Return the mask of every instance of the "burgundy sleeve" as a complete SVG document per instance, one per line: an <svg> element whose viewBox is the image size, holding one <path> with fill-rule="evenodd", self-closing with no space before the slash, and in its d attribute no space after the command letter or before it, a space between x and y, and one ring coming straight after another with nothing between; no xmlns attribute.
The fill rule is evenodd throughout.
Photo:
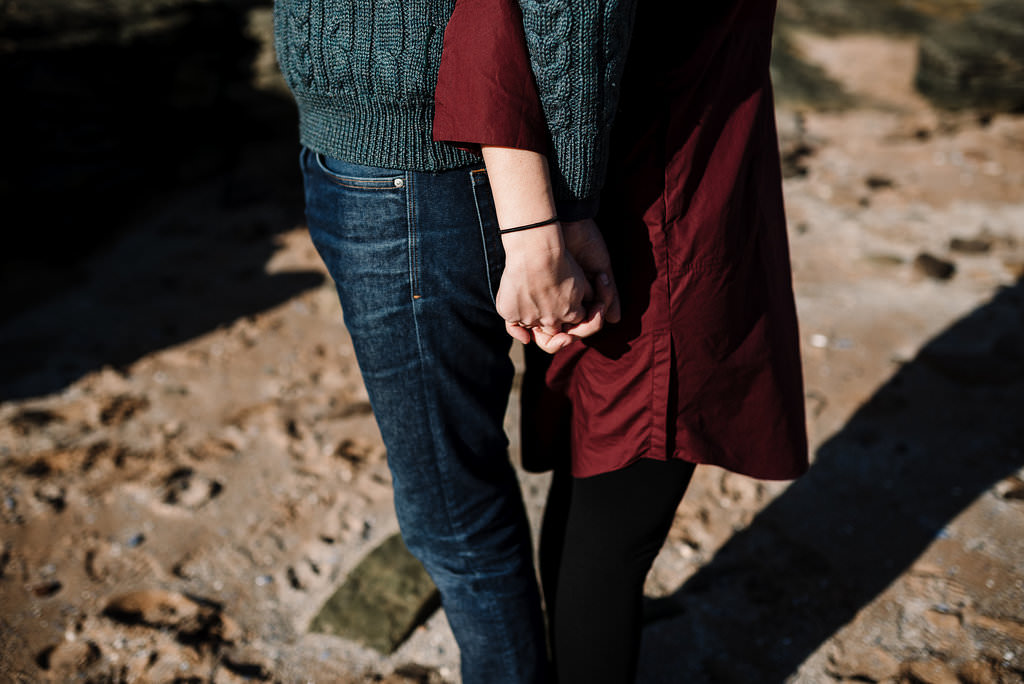
<svg viewBox="0 0 1024 684"><path fill-rule="evenodd" d="M549 155L549 134L540 104L527 50L520 8L516 0L458 0L444 34L443 50L435 95L435 111L432 134L436 141L448 142L478 154L480 143L529 150Z"/></svg>

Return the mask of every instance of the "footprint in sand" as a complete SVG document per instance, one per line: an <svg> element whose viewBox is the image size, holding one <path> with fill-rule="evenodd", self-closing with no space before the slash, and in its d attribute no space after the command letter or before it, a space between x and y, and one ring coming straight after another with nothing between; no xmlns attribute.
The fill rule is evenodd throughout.
<svg viewBox="0 0 1024 684"><path fill-rule="evenodd" d="M105 426L112 427L117 426L128 420L137 413L142 411L149 407L149 400L144 397L122 394L113 397L105 401L99 412L100 422Z"/></svg>
<svg viewBox="0 0 1024 684"><path fill-rule="evenodd" d="M305 591L322 586L326 583L333 583L339 573L338 562L338 551L325 543L313 543L308 546L301 560L287 567L286 576L290 587L297 591Z"/></svg>
<svg viewBox="0 0 1024 684"><path fill-rule="evenodd" d="M170 473L163 481L163 490L162 501L167 504L181 506L192 509L197 509L218 495L223 490L223 486L219 481L197 472L191 467L183 466Z"/></svg>
<svg viewBox="0 0 1024 684"><path fill-rule="evenodd" d="M58 644L49 646L44 649L35 656L36 664L43 670L47 672L57 681L71 681L80 677L91 669L101 658L101 650L97 644L90 640L77 640L75 641L64 641Z"/></svg>
<svg viewBox="0 0 1024 684"><path fill-rule="evenodd" d="M223 614L220 603L211 600L191 597L172 591L151 589L131 592L118 595L109 600L103 610L103 615L124 624L145 626L174 632L179 642L190 644L209 644L217 646L227 643L233 643L242 637L241 628L230 618Z"/></svg>

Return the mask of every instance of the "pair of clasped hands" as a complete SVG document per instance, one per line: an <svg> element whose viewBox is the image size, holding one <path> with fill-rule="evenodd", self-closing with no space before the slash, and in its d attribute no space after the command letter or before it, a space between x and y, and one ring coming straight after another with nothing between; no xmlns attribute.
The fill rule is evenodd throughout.
<svg viewBox="0 0 1024 684"><path fill-rule="evenodd" d="M620 304L606 245L596 223L591 219L550 224L502 235L505 257L505 267L496 298L496 310L504 320L508 334L525 344L533 342L548 353L554 353L577 339L593 335L607 323L616 323L620 317ZM481 146L499 223L503 227L526 225L554 215L554 204L546 157L536 152L503 147Z"/></svg>

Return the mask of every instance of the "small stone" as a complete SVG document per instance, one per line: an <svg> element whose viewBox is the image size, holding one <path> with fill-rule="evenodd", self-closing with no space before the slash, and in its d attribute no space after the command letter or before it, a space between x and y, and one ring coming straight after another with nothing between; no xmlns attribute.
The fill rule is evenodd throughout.
<svg viewBox="0 0 1024 684"><path fill-rule="evenodd" d="M957 673L963 684L999 684L1000 680L998 675L990 664L983 661L975 661L963 664Z"/></svg>
<svg viewBox="0 0 1024 684"><path fill-rule="evenodd" d="M981 254L989 252L992 246L992 240L983 238L961 238L953 237L950 242L949 247L951 251L959 252L967 254Z"/></svg>
<svg viewBox="0 0 1024 684"><path fill-rule="evenodd" d="M934 279L941 280L947 280L953 277L956 268L954 263L934 256L928 253L920 253L915 259L913 263L914 269L921 274Z"/></svg>
<svg viewBox="0 0 1024 684"><path fill-rule="evenodd" d="M323 605L308 627L311 632L334 634L355 640L386 654L393 653L415 628L424 622L440 605L439 593L419 561L409 553L399 535L394 534L372 551L353 569L344 583Z"/></svg>
<svg viewBox="0 0 1024 684"><path fill-rule="evenodd" d="M1024 480L1016 476L1011 476L995 484L994 490L997 496L1007 500L1024 501Z"/></svg>
<svg viewBox="0 0 1024 684"><path fill-rule="evenodd" d="M845 678L865 678L872 681L880 681L897 676L900 669L899 661L881 648L874 648L858 644L854 646L840 646L835 654L831 656L832 665L829 669L832 673Z"/></svg>
<svg viewBox="0 0 1024 684"><path fill-rule="evenodd" d="M1003 260L1004 268L1015 278L1019 280L1024 278L1024 259L1020 258L1008 258Z"/></svg>
<svg viewBox="0 0 1024 684"><path fill-rule="evenodd" d="M931 647L937 652L952 652L961 644L964 637L960 615L943 609L925 611L924 618L928 626L927 630L929 634Z"/></svg>
<svg viewBox="0 0 1024 684"><path fill-rule="evenodd" d="M870 253L865 255L865 260L873 264L884 267L899 266L905 264L905 259L901 255L886 253Z"/></svg>
<svg viewBox="0 0 1024 684"><path fill-rule="evenodd" d="M52 596L59 592L62 588L62 583L57 580L38 582L31 586L30 590L34 596L44 598Z"/></svg>
<svg viewBox="0 0 1024 684"><path fill-rule="evenodd" d="M873 190L877 190L885 188L892 188L896 183L890 178L876 174L871 174L864 180L867 187Z"/></svg>
<svg viewBox="0 0 1024 684"><path fill-rule="evenodd" d="M922 684L961 684L954 672L943 662L935 659L912 661L907 667L906 672L912 681Z"/></svg>

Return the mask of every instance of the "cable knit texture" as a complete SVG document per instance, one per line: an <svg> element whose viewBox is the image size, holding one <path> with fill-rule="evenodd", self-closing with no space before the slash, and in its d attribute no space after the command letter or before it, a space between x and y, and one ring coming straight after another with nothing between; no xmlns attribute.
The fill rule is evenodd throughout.
<svg viewBox="0 0 1024 684"><path fill-rule="evenodd" d="M374 166L431 171L458 167L479 160L474 154L432 139L433 97L440 62L444 30L456 0L274 0L275 39L278 61L299 108L301 142L310 148L336 158ZM531 63L553 144L552 177L556 199L577 200L596 197L605 176L609 130L614 117L619 83L630 34L635 0L519 0Z"/></svg>
<svg viewBox="0 0 1024 684"><path fill-rule="evenodd" d="M620 81L629 44L636 0L520 0L526 38L543 110L551 132L555 159L551 160L555 195L561 199L583 199L596 196L602 185L607 166L609 133L616 111Z"/></svg>

